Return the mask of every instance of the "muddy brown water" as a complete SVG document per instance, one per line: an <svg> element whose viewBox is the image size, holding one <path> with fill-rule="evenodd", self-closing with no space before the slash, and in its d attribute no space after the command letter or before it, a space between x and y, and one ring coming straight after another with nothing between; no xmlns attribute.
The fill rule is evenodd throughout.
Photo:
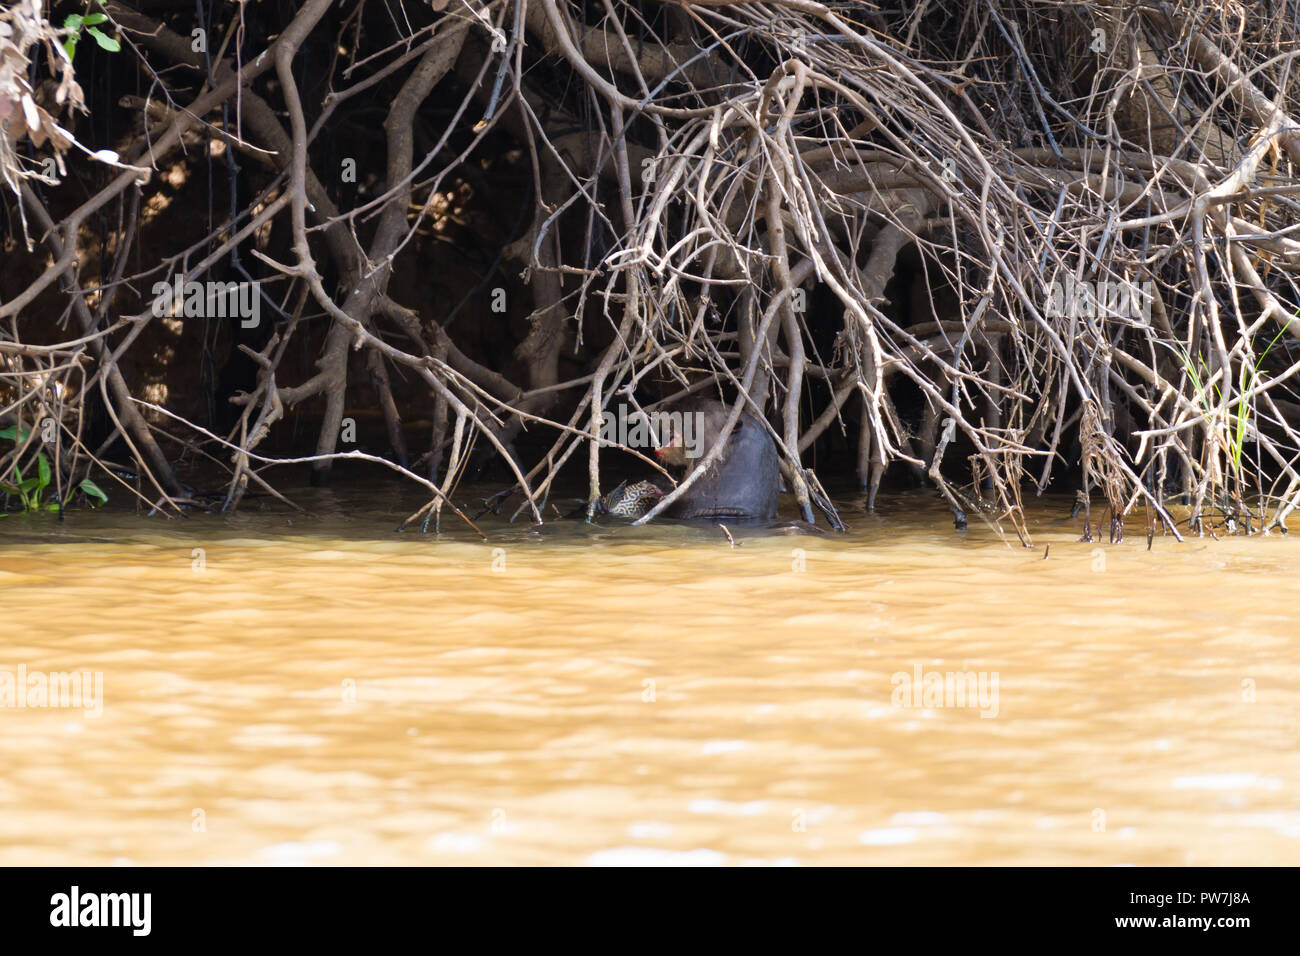
<svg viewBox="0 0 1300 956"><path fill-rule="evenodd" d="M205 864L667 863L676 864L1294 864L1300 861L1300 667L1298 535L1152 542L1135 527L1122 545L1081 543L1066 501L1034 502L1030 519L1038 550L1009 547L982 526L958 535L940 505L922 494L892 496L870 517L855 497L839 501L852 532L841 537L746 536L734 548L714 529L549 523L542 531L486 519L486 544L452 518L439 538L392 532L419 499L385 484L358 491L298 490L305 516L257 501L234 518L147 519L119 511L0 519L0 864ZM81 689L58 675L87 674Z"/></svg>

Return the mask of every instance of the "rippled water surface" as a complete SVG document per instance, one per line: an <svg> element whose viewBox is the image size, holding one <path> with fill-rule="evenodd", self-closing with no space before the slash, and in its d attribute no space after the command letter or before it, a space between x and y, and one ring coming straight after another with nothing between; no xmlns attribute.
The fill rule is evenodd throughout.
<svg viewBox="0 0 1300 956"><path fill-rule="evenodd" d="M300 491L306 515L258 503L234 518L157 519L110 511L51 519L0 518L0 676L102 673L102 702L0 707L0 863L162 863L1293 864L1300 863L1300 580L1298 536L1224 540L1155 538L1151 548L1137 521L1122 545L1082 543L1062 501L1033 506L1034 551L1008 546L983 527L960 535L928 496L892 496L870 517L855 499L842 500L848 536L740 536L734 549L717 529L547 524L542 530L485 519L486 543L453 518L438 538L392 531L420 503L387 485L362 492ZM925 683L967 673L985 697L961 699Z"/></svg>

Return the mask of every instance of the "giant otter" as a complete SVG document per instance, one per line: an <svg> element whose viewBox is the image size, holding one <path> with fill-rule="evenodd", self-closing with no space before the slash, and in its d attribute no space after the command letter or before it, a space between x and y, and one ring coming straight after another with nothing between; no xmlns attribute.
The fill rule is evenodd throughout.
<svg viewBox="0 0 1300 956"><path fill-rule="evenodd" d="M776 517L780 482L780 466L775 442L762 423L746 410L741 415L720 454L668 510L666 516L687 519L709 519L724 518L770 522ZM656 455L667 466L684 469L687 476L714 446L730 413L730 407L712 399L695 398L687 400L671 408L668 418L672 425L664 444L656 450Z"/></svg>

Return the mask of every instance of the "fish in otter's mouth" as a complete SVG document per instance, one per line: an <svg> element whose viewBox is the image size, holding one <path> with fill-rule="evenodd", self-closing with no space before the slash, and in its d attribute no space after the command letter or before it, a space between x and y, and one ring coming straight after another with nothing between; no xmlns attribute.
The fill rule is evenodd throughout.
<svg viewBox="0 0 1300 956"><path fill-rule="evenodd" d="M640 518L653 507L665 493L652 482L645 480L630 485L625 481L601 498L599 502L599 512L631 519Z"/></svg>

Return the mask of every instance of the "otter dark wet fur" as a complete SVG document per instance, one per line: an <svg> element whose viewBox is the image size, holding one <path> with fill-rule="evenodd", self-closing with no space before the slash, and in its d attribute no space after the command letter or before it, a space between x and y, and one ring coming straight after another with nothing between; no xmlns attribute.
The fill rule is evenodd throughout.
<svg viewBox="0 0 1300 956"><path fill-rule="evenodd" d="M667 512L668 517L688 519L727 519L749 521L770 521L776 517L780 485L780 467L776 444L761 421L747 411L742 413L720 454ZM658 457L667 465L683 468L688 476L699 461L706 457L717 442L731 410L727 405L712 399L694 399L678 404L672 411L693 415L694 433L681 434L675 431L666 444L657 450Z"/></svg>

